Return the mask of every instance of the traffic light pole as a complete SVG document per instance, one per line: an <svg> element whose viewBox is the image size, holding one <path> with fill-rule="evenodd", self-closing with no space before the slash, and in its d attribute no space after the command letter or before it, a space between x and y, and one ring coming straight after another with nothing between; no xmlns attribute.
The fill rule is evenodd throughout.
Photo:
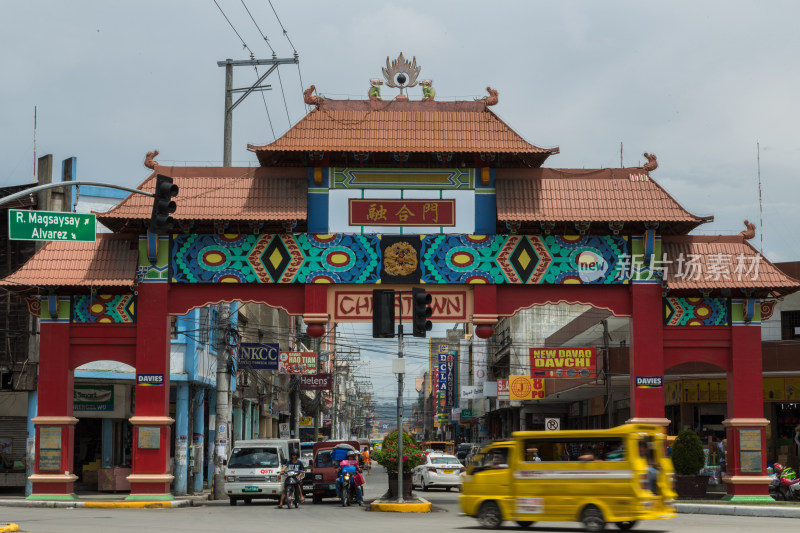
<svg viewBox="0 0 800 533"><path fill-rule="evenodd" d="M404 467L402 459L403 455L403 394L404 372L400 371L398 375L397 423L398 429L398 465L397 488L398 492L397 497L397 503L404 503L403 492L403 475ZM398 329L398 357L400 362L398 370L404 370L404 346L402 316L402 292L399 292L400 296L400 319Z"/></svg>

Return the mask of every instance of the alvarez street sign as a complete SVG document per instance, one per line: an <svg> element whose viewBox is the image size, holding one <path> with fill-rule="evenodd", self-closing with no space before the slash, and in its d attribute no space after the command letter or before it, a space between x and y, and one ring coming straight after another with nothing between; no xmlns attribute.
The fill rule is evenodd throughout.
<svg viewBox="0 0 800 533"><path fill-rule="evenodd" d="M96 216L92 214L84 214L65 212L53 212L29 210L21 210L9 209L9 239L13 240L66 241L96 242Z"/></svg>

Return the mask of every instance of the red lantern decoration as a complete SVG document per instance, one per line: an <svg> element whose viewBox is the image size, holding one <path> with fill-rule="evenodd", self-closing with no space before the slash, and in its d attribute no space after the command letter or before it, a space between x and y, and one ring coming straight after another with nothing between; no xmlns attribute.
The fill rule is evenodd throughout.
<svg viewBox="0 0 800 533"><path fill-rule="evenodd" d="M306 332L310 337L314 338L318 338L323 336L325 332L325 328L324 325L318 324L311 324L306 327Z"/></svg>
<svg viewBox="0 0 800 533"><path fill-rule="evenodd" d="M494 328L490 325L482 324L475 327L475 334L480 338L490 338L494 333Z"/></svg>

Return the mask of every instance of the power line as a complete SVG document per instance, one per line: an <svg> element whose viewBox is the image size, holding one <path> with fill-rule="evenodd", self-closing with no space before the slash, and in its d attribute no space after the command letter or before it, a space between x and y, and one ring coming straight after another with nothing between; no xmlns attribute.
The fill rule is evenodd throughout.
<svg viewBox="0 0 800 533"><path fill-rule="evenodd" d="M235 33L242 43L244 49L246 49L250 52L251 58L254 57L252 50L248 47L244 40L234 26L221 7L217 2L217 0L213 0L215 4L232 29Z"/></svg>

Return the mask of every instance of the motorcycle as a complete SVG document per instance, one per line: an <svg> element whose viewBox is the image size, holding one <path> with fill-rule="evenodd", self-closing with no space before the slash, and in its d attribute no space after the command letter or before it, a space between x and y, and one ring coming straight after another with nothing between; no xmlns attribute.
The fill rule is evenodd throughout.
<svg viewBox="0 0 800 533"><path fill-rule="evenodd" d="M800 501L800 479L790 479L786 477L780 477L779 484L777 488L780 499L786 501Z"/></svg>
<svg viewBox="0 0 800 533"><path fill-rule="evenodd" d="M284 487L285 495L284 502L288 508L297 507L299 506L301 490L301 482L305 473L294 470L287 470L281 474L285 476Z"/></svg>
<svg viewBox="0 0 800 533"><path fill-rule="evenodd" d="M349 506L354 502L358 501L357 487L356 486L353 477L355 473L355 467L344 467L340 475L341 487L340 499L343 506Z"/></svg>

